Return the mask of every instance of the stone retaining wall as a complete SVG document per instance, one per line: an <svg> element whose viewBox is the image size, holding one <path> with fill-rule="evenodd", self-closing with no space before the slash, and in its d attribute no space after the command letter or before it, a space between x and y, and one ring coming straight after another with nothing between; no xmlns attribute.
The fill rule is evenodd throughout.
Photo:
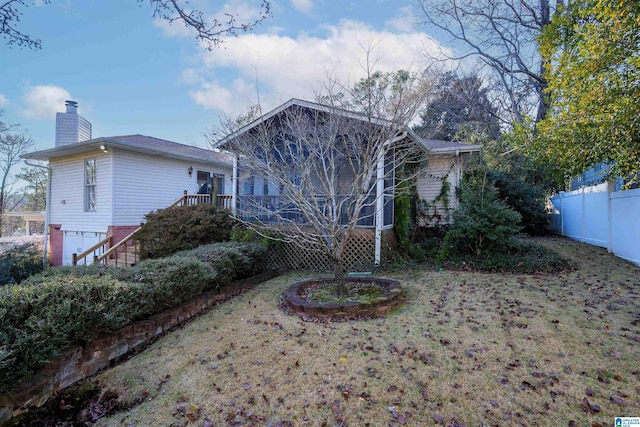
<svg viewBox="0 0 640 427"><path fill-rule="evenodd" d="M14 386L10 392L0 394L0 426L10 418L31 409L43 406L54 392L61 390L87 378L123 359L127 355L139 351L149 344L152 340L219 303L227 300L277 275L273 270L263 274L239 281L211 292L200 295L190 302L183 305L155 315L146 320L131 323L115 333L101 336L83 346L75 345L70 347L59 356L53 359L37 373Z"/></svg>

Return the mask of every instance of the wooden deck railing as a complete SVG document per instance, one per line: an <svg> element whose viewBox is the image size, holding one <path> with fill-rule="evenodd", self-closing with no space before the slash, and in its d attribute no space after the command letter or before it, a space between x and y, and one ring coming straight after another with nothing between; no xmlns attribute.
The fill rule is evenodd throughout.
<svg viewBox="0 0 640 427"><path fill-rule="evenodd" d="M82 260L86 266L88 255L93 254L93 263L103 263L107 264L111 259L116 266L120 262L126 265L131 265L139 262L140 250L140 243L134 238L140 227L121 240L116 244L112 246L112 236L109 236L85 251L79 254L72 254L72 265L78 265ZM210 204L212 197L208 194L189 194L185 191L183 195L167 207L184 206L189 206L205 204ZM217 195L216 206L223 209L231 209L232 195ZM133 247L133 252L130 253L127 249Z"/></svg>
<svg viewBox="0 0 640 427"><path fill-rule="evenodd" d="M119 262L122 262L125 266L129 266L139 262L140 254L140 242L134 238L136 234L142 227L139 227L108 250L101 255L94 258L94 264L99 263L107 264L109 259L113 259L113 264L117 267ZM132 247L135 250L131 253L126 249Z"/></svg>
<svg viewBox="0 0 640 427"><path fill-rule="evenodd" d="M84 261L85 266L86 264L86 259L88 255L93 254L94 261L97 256L96 252L103 254L107 249L111 247L112 240L112 236L109 236L104 239L88 249L83 252L79 254L73 253L72 256L72 265L76 266L80 261Z"/></svg>
<svg viewBox="0 0 640 427"><path fill-rule="evenodd" d="M181 197L167 207L185 206L189 206L205 204L211 204L211 196L208 194L189 194L185 192ZM219 194L216 198L216 206L223 209L231 209L232 195Z"/></svg>

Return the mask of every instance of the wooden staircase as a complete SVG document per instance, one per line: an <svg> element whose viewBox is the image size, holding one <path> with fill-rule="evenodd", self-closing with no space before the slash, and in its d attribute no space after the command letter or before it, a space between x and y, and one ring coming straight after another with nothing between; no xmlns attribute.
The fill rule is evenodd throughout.
<svg viewBox="0 0 640 427"><path fill-rule="evenodd" d="M135 235L140 229L140 227L119 242L112 246L112 236L109 236L100 242L80 254L72 254L72 265L87 264L87 260L92 254L92 260L93 264L101 263L112 266L121 267L130 267L136 265L140 260L140 244ZM211 195L205 194L189 194L186 193L167 207L180 206L187 206L203 204L210 204L212 199ZM214 195L214 199L218 207L225 209L231 209L232 195Z"/></svg>
<svg viewBox="0 0 640 427"><path fill-rule="evenodd" d="M130 267L136 265L140 260L140 244L138 240L131 239L122 244L123 248L120 252L117 251L110 256L105 258L104 261L106 265L120 267Z"/></svg>

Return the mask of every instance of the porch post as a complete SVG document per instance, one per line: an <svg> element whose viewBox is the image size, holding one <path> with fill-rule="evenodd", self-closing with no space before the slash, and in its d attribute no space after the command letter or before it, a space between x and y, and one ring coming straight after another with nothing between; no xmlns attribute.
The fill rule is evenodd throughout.
<svg viewBox="0 0 640 427"><path fill-rule="evenodd" d="M376 175L376 202L375 225L375 257L374 262L376 266L380 265L381 255L381 236L383 223L384 207L384 150L381 150L378 155Z"/></svg>
<svg viewBox="0 0 640 427"><path fill-rule="evenodd" d="M233 216L237 216L237 206L238 184L238 161L236 156L234 153L233 158L233 167L231 181L232 192L231 209Z"/></svg>

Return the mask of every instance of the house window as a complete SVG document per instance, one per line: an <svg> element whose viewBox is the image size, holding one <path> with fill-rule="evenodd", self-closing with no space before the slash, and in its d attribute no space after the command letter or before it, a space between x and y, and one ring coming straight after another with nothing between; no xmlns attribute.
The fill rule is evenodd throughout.
<svg viewBox="0 0 640 427"><path fill-rule="evenodd" d="M215 173L214 178L216 180L216 184L217 194L226 194L225 191L225 178L223 174L216 174Z"/></svg>
<svg viewBox="0 0 640 427"><path fill-rule="evenodd" d="M251 176L245 179L243 185L243 194L248 195L253 195L254 193L254 178L255 177Z"/></svg>
<svg viewBox="0 0 640 427"><path fill-rule="evenodd" d="M89 159L85 161L85 211L96 211L96 190L97 186L96 173L97 159Z"/></svg>

